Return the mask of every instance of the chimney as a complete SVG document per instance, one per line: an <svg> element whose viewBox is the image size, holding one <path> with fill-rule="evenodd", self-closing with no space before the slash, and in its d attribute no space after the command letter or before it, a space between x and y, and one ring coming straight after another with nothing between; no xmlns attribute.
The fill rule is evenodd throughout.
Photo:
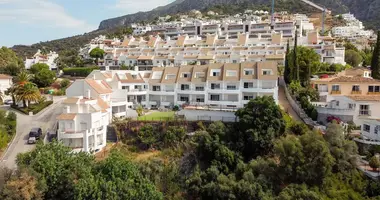
<svg viewBox="0 0 380 200"><path fill-rule="evenodd" d="M65 111L66 113L70 113L70 106L65 106Z"/></svg>
<svg viewBox="0 0 380 200"><path fill-rule="evenodd" d="M93 80L96 80L96 77L94 72L93 76Z"/></svg>
<svg viewBox="0 0 380 200"><path fill-rule="evenodd" d="M87 91L86 98L89 99L91 98L91 90L89 88Z"/></svg>

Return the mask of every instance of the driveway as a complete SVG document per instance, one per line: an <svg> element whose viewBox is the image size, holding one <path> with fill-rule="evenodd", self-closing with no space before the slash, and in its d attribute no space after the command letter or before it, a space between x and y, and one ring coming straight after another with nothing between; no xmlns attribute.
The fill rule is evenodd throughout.
<svg viewBox="0 0 380 200"><path fill-rule="evenodd" d="M36 115L32 116L28 116L15 111L17 115L17 124L16 135L14 139L0 161L0 167L6 167L12 169L17 168L16 161L17 155L20 153L24 153L33 150L35 147L35 145L27 145L28 136L30 129L34 127L41 127L45 135L47 130L52 128L56 122L56 117L62 113L61 103L66 97L54 97L54 103L47 108ZM0 109L11 110L9 106L4 106Z"/></svg>

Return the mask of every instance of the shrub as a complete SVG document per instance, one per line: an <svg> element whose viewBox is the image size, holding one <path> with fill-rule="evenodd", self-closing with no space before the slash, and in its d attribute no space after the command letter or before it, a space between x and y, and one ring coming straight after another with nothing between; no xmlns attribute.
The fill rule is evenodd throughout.
<svg viewBox="0 0 380 200"><path fill-rule="evenodd" d="M65 68L63 69L64 75L76 76L85 77L89 75L93 70L97 70L100 68L95 66L93 67L88 67L72 68Z"/></svg>
<svg viewBox="0 0 380 200"><path fill-rule="evenodd" d="M71 81L67 79L63 79L62 81L61 79L60 86L61 88L65 88L69 86L70 82Z"/></svg>
<svg viewBox="0 0 380 200"><path fill-rule="evenodd" d="M369 164L372 169L378 169L380 167L380 163L379 159L375 156L374 156L370 159Z"/></svg>
<svg viewBox="0 0 380 200"><path fill-rule="evenodd" d="M292 81L289 86L289 91L290 89L291 94L296 95L294 94L298 94L299 90L301 89L301 85L299 81Z"/></svg>
<svg viewBox="0 0 380 200"><path fill-rule="evenodd" d="M65 95L65 90L61 89L59 90L54 91L53 95L56 96L61 96Z"/></svg>
<svg viewBox="0 0 380 200"><path fill-rule="evenodd" d="M52 103L53 105L53 101L46 101L40 104L35 104L28 106L30 107L24 108L18 107L17 105L15 106L16 105L11 105L12 108L17 110L27 115L29 115L29 112L33 112L31 113L36 114L45 108L51 105Z"/></svg>

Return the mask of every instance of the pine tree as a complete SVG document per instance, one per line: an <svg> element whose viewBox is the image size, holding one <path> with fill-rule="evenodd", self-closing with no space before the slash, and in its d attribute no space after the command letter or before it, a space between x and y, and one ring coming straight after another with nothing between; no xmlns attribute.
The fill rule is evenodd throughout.
<svg viewBox="0 0 380 200"><path fill-rule="evenodd" d="M297 60L297 39L298 31L296 28L295 35L294 47L293 52L294 50L293 57L293 67L294 75L293 73L294 79L295 80L300 81L299 76L299 68Z"/></svg>
<svg viewBox="0 0 380 200"><path fill-rule="evenodd" d="M375 45L375 47L373 53L371 65L372 74L371 72L373 78L378 79L380 79L380 61L379 63L380 55L380 31L378 31L377 37L377 41Z"/></svg>
<svg viewBox="0 0 380 200"><path fill-rule="evenodd" d="M289 57L290 49L289 41L288 39L287 44L285 57L285 61L284 78L285 81L288 85L291 81L291 71L289 65L289 59L288 61Z"/></svg>

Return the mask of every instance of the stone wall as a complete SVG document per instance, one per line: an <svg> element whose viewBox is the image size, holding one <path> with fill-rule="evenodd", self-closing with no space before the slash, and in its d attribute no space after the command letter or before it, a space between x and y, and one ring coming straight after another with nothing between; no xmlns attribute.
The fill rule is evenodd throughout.
<svg viewBox="0 0 380 200"><path fill-rule="evenodd" d="M280 78L279 81L280 86L284 87L285 94L292 108L303 121L306 124L310 127L319 127L320 125L315 122L309 117L307 115L302 108L299 102L294 99L289 92L285 82L283 78Z"/></svg>

